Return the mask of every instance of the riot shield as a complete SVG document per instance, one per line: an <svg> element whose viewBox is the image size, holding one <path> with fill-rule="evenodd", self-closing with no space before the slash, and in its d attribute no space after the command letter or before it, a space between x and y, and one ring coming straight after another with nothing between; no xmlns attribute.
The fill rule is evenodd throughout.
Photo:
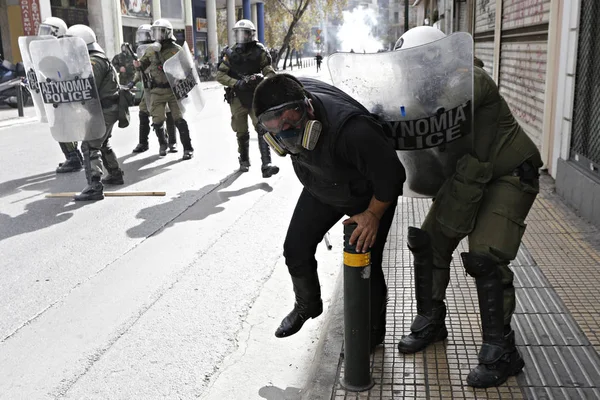
<svg viewBox="0 0 600 400"><path fill-rule="evenodd" d="M199 85L200 81L192 56L185 41L181 50L175 55L166 61L163 66L164 71L177 100L185 119L189 121L196 115L201 112L205 104L205 100L201 89Z"/></svg>
<svg viewBox="0 0 600 400"><path fill-rule="evenodd" d="M67 37L50 41L35 41L30 44L30 51L37 77L40 91L52 135L58 142L66 142L98 139L105 135L106 127L89 56L87 47L82 39L75 37Z"/></svg>
<svg viewBox="0 0 600 400"><path fill-rule="evenodd" d="M56 40L56 37L47 35L49 36L23 36L18 38L18 42L27 78L28 87L29 87L36 114L40 122L47 122L47 118L42 99L34 67L29 48L30 43L34 41L45 40Z"/></svg>
<svg viewBox="0 0 600 400"><path fill-rule="evenodd" d="M143 85L144 89L143 94L148 110L152 109L151 108L151 96L150 91L149 78L142 72L139 69L138 72L144 74L141 78ZM161 46L160 43L155 42L151 43L137 45L136 54L138 60L142 58L145 53L149 48L153 48L156 51L160 51Z"/></svg>
<svg viewBox="0 0 600 400"><path fill-rule="evenodd" d="M328 57L328 66L333 84L355 98L380 119L389 135L406 170L407 177L403 195L413 197L434 197L446 178L454 174L456 161L473 148L473 137L471 126L473 115L473 40L469 33L459 32L429 44L397 51L367 54L353 53L338 53Z"/></svg>
<svg viewBox="0 0 600 400"><path fill-rule="evenodd" d="M157 51L160 51L161 46L160 43L154 42L153 43L141 44L137 46L136 53L137 58L140 59L142 58L148 48L154 48L156 52Z"/></svg>

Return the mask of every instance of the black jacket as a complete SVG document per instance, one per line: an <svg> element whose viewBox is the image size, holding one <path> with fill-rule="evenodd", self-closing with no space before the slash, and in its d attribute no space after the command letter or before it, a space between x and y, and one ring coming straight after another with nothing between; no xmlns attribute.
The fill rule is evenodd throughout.
<svg viewBox="0 0 600 400"><path fill-rule="evenodd" d="M361 104L339 89L317 80L306 78L299 78L312 101L317 119L323 124L323 130L315 149L292 156L293 167L299 179L309 193L322 202L342 210L352 210L356 212L361 208L365 209L373 195L380 201L394 201L402 192L402 185L405 179L404 170L391 143L386 139L381 126Z"/></svg>

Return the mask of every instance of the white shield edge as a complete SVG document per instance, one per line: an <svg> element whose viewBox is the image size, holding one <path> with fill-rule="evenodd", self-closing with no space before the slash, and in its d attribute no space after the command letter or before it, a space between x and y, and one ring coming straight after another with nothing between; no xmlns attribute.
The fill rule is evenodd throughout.
<svg viewBox="0 0 600 400"><path fill-rule="evenodd" d="M165 61L163 68L172 89L174 89L179 81L190 77L191 73L196 84L191 91L187 93L186 97L177 100L182 113L189 124L192 119L197 119L197 115L201 112L204 107L206 102L200 86L200 80L190 51L185 41L181 49L177 54Z"/></svg>
<svg viewBox="0 0 600 400"><path fill-rule="evenodd" d="M87 47L84 41L77 37L66 37L51 41L33 41L30 45L30 51L37 77L39 82L48 82L47 79L58 82L73 80L77 78L92 81L90 91L92 98L84 102L74 102L55 104L43 102L52 136L59 142L88 141L102 138L106 132L105 122ZM50 59L54 59L57 65L50 65Z"/></svg>
<svg viewBox="0 0 600 400"><path fill-rule="evenodd" d="M18 43L28 81L28 85L34 106L36 115L40 122L45 123L47 122L47 118L43 102L39 90L35 83L31 81L31 72L35 78L37 83L37 78L31 57L29 46L31 42L41 40L56 40L56 37L48 35L46 36L22 36L18 38Z"/></svg>

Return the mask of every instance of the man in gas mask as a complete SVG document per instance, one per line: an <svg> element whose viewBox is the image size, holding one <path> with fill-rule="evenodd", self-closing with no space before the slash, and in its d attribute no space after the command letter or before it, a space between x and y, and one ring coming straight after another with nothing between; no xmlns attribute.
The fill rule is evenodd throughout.
<svg viewBox="0 0 600 400"><path fill-rule="evenodd" d="M257 121L252 109L252 102L255 89L264 77L276 76L271 63L271 56L265 47L255 39L256 29L251 21L243 19L237 22L233 29L237 45L231 48L227 47L223 50L219 64L216 78L218 82L225 86L225 99L230 104L231 114L231 126L236 133L238 145L240 171L247 172L250 166L249 153L249 139L248 119L249 115L258 135L258 141L262 163L261 169L263 177L267 178L278 173L280 168L271 164L271 156L269 147L263 138L263 133L257 126Z"/></svg>
<svg viewBox="0 0 600 400"><path fill-rule="evenodd" d="M387 288L382 268L382 254L405 177L404 169L391 143L387 141L381 126L363 106L344 92L324 82L307 78L296 78L286 73L262 81L255 91L254 109L268 144L280 155L290 154L295 172L304 187L292 217L284 244L284 255L293 284L296 300L294 308L283 320L275 333L276 337L286 337L298 332L306 320L322 314L322 302L315 255L317 246L327 231L345 215L350 217L342 223L358 225L349 241L360 252L371 251L371 349L384 341Z"/></svg>
<svg viewBox="0 0 600 400"><path fill-rule="evenodd" d="M64 173L80 171L82 168L82 163L83 157L80 151L79 151L77 142L59 142L59 145L66 159L56 168L56 173ZM66 33L67 29L67 25L62 19L55 17L48 17L40 25L38 29L38 36L49 35L59 38L63 37Z"/></svg>
<svg viewBox="0 0 600 400"><path fill-rule="evenodd" d="M84 157L84 163L88 185L82 192L73 198L77 201L102 200L104 196L103 191L103 184L121 185L124 183L122 170L119 165L117 157L109 143L114 125L118 121L119 107L119 94L118 75L101 47L97 42L95 33L87 25L73 25L67 31L66 35L81 38L87 46L89 52L91 64L99 98L101 103L105 126L105 133L101 138L93 140L86 140L82 142L82 149ZM107 170L108 176L101 180L103 172L103 166Z"/></svg>
<svg viewBox="0 0 600 400"><path fill-rule="evenodd" d="M479 365L468 374L466 381L470 386L483 388L497 386L522 370L524 363L515 345L515 334L510 325L515 308L515 290L513 286L513 274L508 265L516 256L525 227L524 221L539 190L539 168L543 165L538 149L518 124L491 77L476 65L473 69L474 107L472 149L456 161L445 166L449 174L439 187L433 203L421 228L408 227L408 246L414 257L417 314L410 328L411 332L399 341L398 350L402 353L411 354L422 350L433 343L447 338L445 294L449 281L452 255L462 239L468 237L469 251L461 255L466 272L475 279L479 301L483 342L479 355ZM446 34L432 27L417 27L408 31L397 41L395 49L400 51L434 42L444 38ZM428 89L432 96L422 103L435 102L434 98L452 94ZM421 171L423 180L431 171Z"/></svg>
<svg viewBox="0 0 600 400"><path fill-rule="evenodd" d="M163 68L164 63L180 51L181 47L175 43L172 24L167 19L157 19L151 27L152 38L160 44L160 50L149 48L139 61L134 61L134 66L142 71L147 71L150 76L150 86L151 100L150 113L152 117L152 124L159 141L159 156L166 156L168 145L168 139L165 132L164 123L166 119L166 110L167 104L172 114L174 123L179 131L181 140L184 150L182 160L190 160L193 156L193 149L188 125L182 113Z"/></svg>

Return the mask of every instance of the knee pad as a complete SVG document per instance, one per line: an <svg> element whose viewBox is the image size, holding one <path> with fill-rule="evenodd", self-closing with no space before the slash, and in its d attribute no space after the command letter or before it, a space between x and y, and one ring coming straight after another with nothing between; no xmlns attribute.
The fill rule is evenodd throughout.
<svg viewBox="0 0 600 400"><path fill-rule="evenodd" d="M407 242L409 248L413 253L420 252L429 248L430 248L430 242L431 242L429 234L424 230L414 227L408 227Z"/></svg>
<svg viewBox="0 0 600 400"><path fill-rule="evenodd" d="M482 253L466 252L462 252L461 257L466 271L471 277L478 278L487 277L497 275L499 276L498 264L495 259L488 255Z"/></svg>

